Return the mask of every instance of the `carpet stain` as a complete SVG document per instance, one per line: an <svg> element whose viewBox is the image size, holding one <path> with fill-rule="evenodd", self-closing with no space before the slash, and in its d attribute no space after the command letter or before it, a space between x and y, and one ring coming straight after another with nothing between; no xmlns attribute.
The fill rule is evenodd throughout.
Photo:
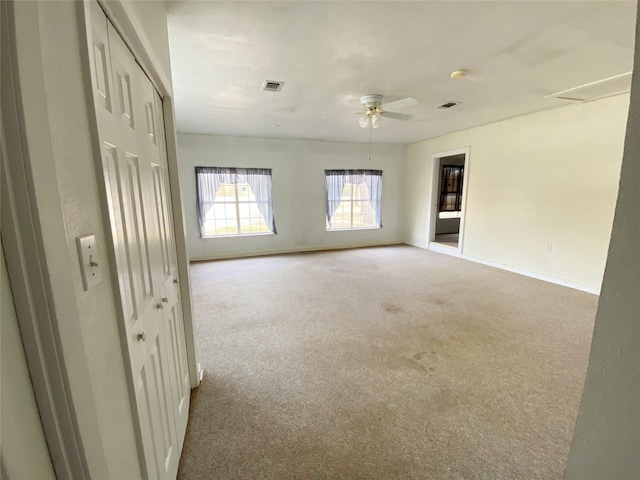
<svg viewBox="0 0 640 480"><path fill-rule="evenodd" d="M435 372L436 368L433 364L437 363L437 359L434 357L436 356L434 351L422 351L406 357L409 360L415 365L416 365L425 372L429 374Z"/></svg>
<svg viewBox="0 0 640 480"><path fill-rule="evenodd" d="M404 309L396 305L388 303L387 303L382 304L382 305L385 311L389 313L400 313L404 312Z"/></svg>

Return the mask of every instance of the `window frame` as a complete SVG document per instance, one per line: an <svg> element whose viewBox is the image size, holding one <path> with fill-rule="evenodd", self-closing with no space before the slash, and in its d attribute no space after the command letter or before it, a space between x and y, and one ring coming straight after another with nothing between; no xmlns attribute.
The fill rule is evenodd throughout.
<svg viewBox="0 0 640 480"><path fill-rule="evenodd" d="M329 232L346 231L373 230L377 230L382 229L382 219L378 218L378 213L373 205L371 205L372 200L376 200L380 210L380 217L382 208L382 186L383 170L359 169L345 169L343 170L325 170L325 182L330 175L340 172L346 177L354 175L363 175L363 180L357 183L345 181L342 192L344 191L347 185L351 185L350 192L350 197L347 201L342 199L342 193L340 195L340 200L331 218L329 218L328 211L325 214L325 231ZM354 219L354 204L367 202L374 211L374 219L375 225L358 227L353 225ZM349 227L335 227L331 225L331 220L337 213L340 207L343 202L348 202L350 206L349 219ZM364 185L368 190L368 199L354 199L355 186ZM379 177L379 191L377 195L372 192L366 178L368 176L374 177ZM327 203L336 199L329 199L329 190L327 186L325 201L326 199Z"/></svg>
<svg viewBox="0 0 640 480"><path fill-rule="evenodd" d="M258 168L214 167L195 167L196 185L196 200L198 208L198 221L200 229L200 239L248 236L277 235L273 218L273 196L272 169ZM261 211L262 220L268 231L242 233L242 221L248 219L251 226L251 217L241 217L241 205L251 206L252 204L259 205L268 205L271 210L272 225L265 216L265 212ZM233 175L233 181L218 180L219 184L210 200L205 200L202 195L199 176L208 174ZM203 223L210 220L216 221L224 219L226 227L233 226L229 221L234 219L226 216L227 205L233 205L235 212L235 223L236 232L230 233L207 234ZM253 185L248 178L242 181L237 177L241 175L262 175L269 178L269 199L259 200ZM217 201L214 194L224 186L233 186L233 201L224 200ZM217 219L214 212L214 219L206 219L206 213L217 205L224 205L225 216ZM238 188L245 185L249 188L255 200L243 200Z"/></svg>

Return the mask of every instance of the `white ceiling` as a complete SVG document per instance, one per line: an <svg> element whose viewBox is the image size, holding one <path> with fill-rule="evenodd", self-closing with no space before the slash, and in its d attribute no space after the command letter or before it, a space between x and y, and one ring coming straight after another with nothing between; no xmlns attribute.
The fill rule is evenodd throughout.
<svg viewBox="0 0 640 480"><path fill-rule="evenodd" d="M386 103L409 96L418 99L418 105L401 110L415 116L406 122L385 118L382 127L372 131L373 143L410 143L458 130L519 115L565 105L571 102L543 96L632 70L636 1L513 1L335 2L319 1L249 2L169 1L169 33L177 123L179 132L206 134L367 142L370 134L358 126L359 97L367 93L382 93ZM261 91L263 80L285 81L281 93ZM459 67L469 69L468 77L453 81L448 74ZM461 101L461 105L445 111L436 107L448 101Z"/></svg>

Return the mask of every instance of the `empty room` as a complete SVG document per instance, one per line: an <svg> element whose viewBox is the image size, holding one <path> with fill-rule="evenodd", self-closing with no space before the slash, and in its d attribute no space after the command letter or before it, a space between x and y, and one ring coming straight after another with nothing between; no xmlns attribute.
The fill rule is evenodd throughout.
<svg viewBox="0 0 640 480"><path fill-rule="evenodd" d="M179 478L526 478L560 478L565 468L583 385L616 199L631 84L635 4L562 3L420 3L407 4L317 3L215 4L169 3L169 31L178 133L178 154L192 276L196 347L205 378L194 395Z"/></svg>
<svg viewBox="0 0 640 480"><path fill-rule="evenodd" d="M2 474L8 478L203 479L506 479L633 480L640 478L639 289L640 68L636 1L358 1L87 0L66 2L8 0L0 6L2 46Z"/></svg>

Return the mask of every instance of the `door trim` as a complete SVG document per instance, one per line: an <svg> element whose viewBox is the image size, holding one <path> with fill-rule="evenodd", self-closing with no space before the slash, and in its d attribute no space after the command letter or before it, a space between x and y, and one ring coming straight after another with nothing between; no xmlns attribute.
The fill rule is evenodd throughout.
<svg viewBox="0 0 640 480"><path fill-rule="evenodd" d="M2 209L1 232L20 330L38 407L53 466L58 478L83 479L108 477L108 470L101 437L78 311L71 266L54 252L66 252L68 248L60 197L56 182L50 182L56 175L44 87L40 41L32 41L34 35L39 36L39 12L36 2L2 2L2 53L3 61L2 90ZM29 75L29 82L20 80L26 71Z"/></svg>
<svg viewBox="0 0 640 480"><path fill-rule="evenodd" d="M465 223L467 206L466 204L470 166L470 146L434 153L432 156L432 181L430 197L430 216L428 228L428 234L427 249L442 253L460 257L458 256L463 256ZM460 219L459 239L457 248L439 244L434 242L439 201L438 196L440 177L439 172L441 158L463 154L465 154L465 159L462 199L462 215Z"/></svg>

